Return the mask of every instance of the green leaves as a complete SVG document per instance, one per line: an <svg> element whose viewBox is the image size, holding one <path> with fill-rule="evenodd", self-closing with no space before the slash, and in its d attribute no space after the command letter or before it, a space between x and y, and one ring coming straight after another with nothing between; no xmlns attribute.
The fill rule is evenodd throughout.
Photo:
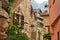
<svg viewBox="0 0 60 40"><path fill-rule="evenodd" d="M10 3L13 3L15 1L13 0L9 0Z"/></svg>
<svg viewBox="0 0 60 40"><path fill-rule="evenodd" d="M29 40L28 36L27 35L22 33L17 33L19 34L11 35L8 37L10 40L14 39L12 40Z"/></svg>
<svg viewBox="0 0 60 40"><path fill-rule="evenodd" d="M51 40L51 38L50 33L47 33L43 35L43 37L49 40Z"/></svg>
<svg viewBox="0 0 60 40"><path fill-rule="evenodd" d="M9 15L11 11L11 8L8 7L6 10L8 14Z"/></svg>
<svg viewBox="0 0 60 40"><path fill-rule="evenodd" d="M12 27L8 29L6 33L8 36L15 35L16 34L15 31L15 27Z"/></svg>
<svg viewBox="0 0 60 40"><path fill-rule="evenodd" d="M17 26L19 25L19 22L14 22L14 25Z"/></svg>
<svg viewBox="0 0 60 40"><path fill-rule="evenodd" d="M6 10L9 16L11 13L11 9L13 5L14 1L15 0L9 0L9 5L7 9Z"/></svg>
<svg viewBox="0 0 60 40"><path fill-rule="evenodd" d="M19 36L18 34L17 40L29 40L26 34L20 34Z"/></svg>
<svg viewBox="0 0 60 40"><path fill-rule="evenodd" d="M9 24L8 30L7 30L6 34L8 35L8 38L9 40L29 40L28 36L27 35L20 32L21 31L25 28L23 26L20 26L20 27L18 26L20 24L17 22L15 22L13 26L10 25L10 24ZM19 31L19 30L21 30ZM9 23L9 22L8 22Z"/></svg>
<svg viewBox="0 0 60 40"><path fill-rule="evenodd" d="M23 30L25 28L23 27L19 27L20 30Z"/></svg>
<svg viewBox="0 0 60 40"><path fill-rule="evenodd" d="M19 26L19 22L15 22L12 26L10 23L10 22L7 23L9 24L8 27L7 32L6 33L8 37L8 40L29 40L28 36L27 35L20 32L21 31L24 29L24 24L27 24L27 22L22 22L22 26ZM13 5L14 0L9 0L9 5L7 9L6 10L9 16L10 16L11 12L11 9Z"/></svg>
<svg viewBox="0 0 60 40"><path fill-rule="evenodd" d="M43 27L43 23L41 22L37 22L40 27Z"/></svg>

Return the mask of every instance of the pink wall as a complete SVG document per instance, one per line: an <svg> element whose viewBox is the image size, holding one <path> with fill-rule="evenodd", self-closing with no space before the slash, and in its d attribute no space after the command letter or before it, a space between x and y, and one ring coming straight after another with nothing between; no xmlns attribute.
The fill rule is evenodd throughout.
<svg viewBox="0 0 60 40"><path fill-rule="evenodd" d="M58 33L60 30L60 0L54 0L56 1L52 0L49 0L49 9L50 21L50 27L51 39L54 40L58 40Z"/></svg>
<svg viewBox="0 0 60 40"><path fill-rule="evenodd" d="M51 34L52 38L52 40L58 40L58 32L60 32L60 20L59 18L53 28L53 34Z"/></svg>
<svg viewBox="0 0 60 40"><path fill-rule="evenodd" d="M57 17L60 13L60 0L55 0L55 3L54 0L49 0L49 7L50 17L51 25L53 22ZM54 3L54 4L53 5L53 3Z"/></svg>

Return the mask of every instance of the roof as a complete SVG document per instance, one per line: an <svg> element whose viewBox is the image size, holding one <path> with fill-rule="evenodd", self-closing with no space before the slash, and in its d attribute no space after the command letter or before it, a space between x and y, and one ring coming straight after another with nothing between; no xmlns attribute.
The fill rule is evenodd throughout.
<svg viewBox="0 0 60 40"><path fill-rule="evenodd" d="M34 9L34 12L40 11L38 12L42 13L42 10L40 9Z"/></svg>
<svg viewBox="0 0 60 40"><path fill-rule="evenodd" d="M37 19L42 20L43 20L43 17L39 16L41 17L36 17Z"/></svg>
<svg viewBox="0 0 60 40"><path fill-rule="evenodd" d="M42 13L39 15L44 16L49 16L49 14L47 13Z"/></svg>

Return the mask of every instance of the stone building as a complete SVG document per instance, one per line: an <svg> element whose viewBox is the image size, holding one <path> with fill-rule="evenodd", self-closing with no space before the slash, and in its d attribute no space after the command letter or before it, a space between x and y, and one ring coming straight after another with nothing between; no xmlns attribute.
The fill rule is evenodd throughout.
<svg viewBox="0 0 60 40"><path fill-rule="evenodd" d="M50 30L51 36L51 40L60 40L60 0L49 0L49 9L50 21Z"/></svg>
<svg viewBox="0 0 60 40"><path fill-rule="evenodd" d="M18 21L20 25L22 25L21 22L27 22L29 24L24 24L23 27L24 25L24 30L22 32L26 33L30 39L30 40L34 40L32 39L36 40L35 36L36 38L35 34L36 34L34 29L37 29L35 28L36 26L35 15L33 9L31 5L30 0L21 0L23 1L19 0L18 1L16 0L18 2L14 2L13 5L12 10L12 14L10 14L10 19L9 19L11 24L14 25L12 24L16 21ZM31 35L34 34L34 36ZM22 2L19 2L20 1Z"/></svg>
<svg viewBox="0 0 60 40"><path fill-rule="evenodd" d="M34 9L34 12L36 16L36 30L35 28L36 32L36 40L43 40L43 31L44 33L43 28L43 17L40 16L41 12L42 13L41 9Z"/></svg>
<svg viewBox="0 0 60 40"><path fill-rule="evenodd" d="M39 17L36 17L36 15L30 3L30 0L14 0L13 6L12 6L12 10L11 10L12 11L10 15L10 18L8 20L12 26L14 23L15 22L18 21L20 25L20 26L24 26L24 30L22 32L25 32L30 39L30 40L36 40L36 26L37 26L37 23L36 23L36 18L38 18L38 19L43 19ZM4 18L7 18L8 16L7 12L5 10L8 6L9 5L9 1L8 0L2 1L3 5L1 4L1 2L0 2L1 5L0 6L1 7L0 10L3 10L3 11L1 11L0 15L4 15ZM27 22L28 24L25 24L23 25L21 24L21 22ZM41 10L40 11L41 12ZM0 25L2 25L0 24ZM3 13L2 12L3 12ZM2 13L2 14L1 14ZM4 13L5 13L5 14ZM6 26L6 25L5 25ZM1 29L0 29L1 30ZM39 34L40 34L40 33ZM40 38L39 39L40 39Z"/></svg>
<svg viewBox="0 0 60 40"><path fill-rule="evenodd" d="M49 32L49 28L50 24L49 21L50 23L49 16L49 11L47 3L44 7L45 7L42 13L43 14L39 14L43 17L43 22L44 26L43 29L44 27L44 32L47 33Z"/></svg>
<svg viewBox="0 0 60 40"><path fill-rule="evenodd" d="M7 0L4 1L0 0L0 40L5 40L7 37L5 33L7 31L8 23L7 22L8 21L8 13L4 9L8 7L8 4L9 4ZM6 3L7 3L7 4ZM6 4L6 5L5 4Z"/></svg>
<svg viewBox="0 0 60 40"><path fill-rule="evenodd" d="M43 21L44 27L43 25L44 33L45 34L50 32L49 27L50 29L50 25L49 14L49 10L48 5L47 3L44 7L44 9L42 13L43 14L40 14L42 18L43 16ZM44 40L48 40L46 39L44 38Z"/></svg>

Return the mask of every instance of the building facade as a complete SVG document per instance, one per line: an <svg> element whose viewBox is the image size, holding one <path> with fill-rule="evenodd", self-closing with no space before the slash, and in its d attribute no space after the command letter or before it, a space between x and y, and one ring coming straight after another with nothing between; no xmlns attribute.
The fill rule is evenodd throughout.
<svg viewBox="0 0 60 40"><path fill-rule="evenodd" d="M45 7L42 13L43 14L39 14L43 17L43 22L44 26L43 29L44 27L44 32L47 33L49 32L49 28L50 24L49 21L50 23L49 18L49 11L47 3L44 7Z"/></svg>
<svg viewBox="0 0 60 40"><path fill-rule="evenodd" d="M34 9L34 10L36 17L36 40L43 40L43 17L40 16L41 12L42 13L41 9Z"/></svg>
<svg viewBox="0 0 60 40"><path fill-rule="evenodd" d="M50 21L50 30L51 36L51 40L60 40L60 4L59 6L60 0L49 0L49 9Z"/></svg>
<svg viewBox="0 0 60 40"><path fill-rule="evenodd" d="M14 0L13 4L11 10L12 8L11 13L9 17L10 17L8 20L12 26L14 23L15 22L17 22L15 21L19 22L20 26L24 26L24 30L21 32L25 32L29 38L31 40L36 40L36 29L35 31L36 27L36 23L35 16L33 9L31 5L30 0ZM3 11L0 11L0 16L2 15L4 19L7 18L8 17L7 13L8 14L5 9L8 7L9 3L9 1L7 0L4 1L2 0L0 2L0 10L1 10ZM22 22L27 22L27 24L22 24ZM2 4L3 2L3 6ZM1 26L1 22L0 24ZM1 2L2 2L2 3L1 4ZM2 8L3 8L4 9L2 9ZM4 15L4 13L5 13L5 14ZM0 18L1 18L2 17L0 17ZM6 20L7 20L8 19L6 19ZM1 20L0 19L0 21L1 21ZM6 26L6 25L5 24L5 26ZM1 29L0 28L0 30L1 30ZM4 31L4 33L5 33L5 32ZM32 37L32 35L33 35L33 36Z"/></svg>
<svg viewBox="0 0 60 40"><path fill-rule="evenodd" d="M31 5L30 0L21 0L23 1L19 0L18 1L13 3L12 12L11 16L10 14L11 19L9 19L11 24L14 25L12 24L16 21L18 21L20 25L24 26L24 30L22 32L26 33L30 40L36 40L36 35L35 37L36 33L35 31L36 27L35 29L36 25L35 16L33 9ZM27 22L29 24L26 24L22 25L21 22ZM20 1L22 2L19 2Z"/></svg>
<svg viewBox="0 0 60 40"><path fill-rule="evenodd" d="M5 0L5 1L0 0L0 40L5 40L7 37L5 33L7 31L8 23L7 22L8 21L8 15L7 12L4 9L8 7L9 2ZM3 6L6 6L6 7ZM4 2L4 3L3 2ZM7 3L7 4L6 3ZM2 4L3 4L3 5ZM6 5L5 5L6 4Z"/></svg>

